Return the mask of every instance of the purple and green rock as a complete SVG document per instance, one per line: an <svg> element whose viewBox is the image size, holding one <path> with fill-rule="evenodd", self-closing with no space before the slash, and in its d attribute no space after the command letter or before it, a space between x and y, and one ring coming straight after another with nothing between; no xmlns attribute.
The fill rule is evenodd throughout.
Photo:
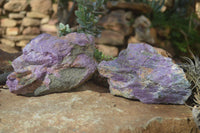
<svg viewBox="0 0 200 133"><path fill-rule="evenodd" d="M101 75L108 78L109 87L111 94L125 97L131 99L138 99L144 103L153 103L176 104L183 104L188 98L191 94L190 83L186 78L185 74L181 68L177 64L173 63L172 58L165 57L160 54L151 46L147 44L142 43L138 44L129 44L127 49L120 52L119 56L115 60L109 61L102 61L98 66L98 70Z"/></svg>
<svg viewBox="0 0 200 133"><path fill-rule="evenodd" d="M94 46L94 40L93 36L82 33L71 33L62 37L58 37L52 36L48 34L42 34L38 36L29 43L26 46L23 50L23 54L13 61L12 65L15 71L9 75L7 79L7 84L11 92L16 94L27 95L33 95L35 96L58 92L68 91L81 85L82 83L90 78L96 69L97 63L93 60Z"/></svg>
<svg viewBox="0 0 200 133"><path fill-rule="evenodd" d="M52 36L48 34L41 34L30 42L23 50L23 54L13 61L12 65L15 71L9 75L7 79L7 84L11 92L16 94L37 96L51 93L69 91L79 86L86 81L92 76L96 69L97 64L93 58L94 52L94 40L93 36L80 33L71 33L62 37ZM131 99L138 99L144 103L154 103L177 104L183 104L191 94L190 84L187 79L182 69L177 64L173 63L172 58L165 57L158 53L156 49L147 44L139 43L141 44L129 44L127 49L120 52L119 56L115 59L111 61L102 61L98 66L98 70L100 74L108 79L109 86L111 94L125 97Z"/></svg>

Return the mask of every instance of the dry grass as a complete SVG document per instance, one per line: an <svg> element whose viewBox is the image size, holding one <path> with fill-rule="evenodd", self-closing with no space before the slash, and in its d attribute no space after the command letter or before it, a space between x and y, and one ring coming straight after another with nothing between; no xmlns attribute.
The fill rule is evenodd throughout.
<svg viewBox="0 0 200 133"><path fill-rule="evenodd" d="M180 66L185 70L185 72L186 76L189 81L192 85L192 90L194 94L194 99L193 99L196 104L200 104L200 62L199 58L200 57L194 56L194 54L192 54L193 59L191 59L187 57L183 57L185 60L187 62Z"/></svg>

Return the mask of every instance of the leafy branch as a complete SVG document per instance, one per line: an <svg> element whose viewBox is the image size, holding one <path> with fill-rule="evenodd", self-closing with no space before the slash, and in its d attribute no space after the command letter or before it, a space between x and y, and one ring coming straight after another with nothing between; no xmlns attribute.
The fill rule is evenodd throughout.
<svg viewBox="0 0 200 133"><path fill-rule="evenodd" d="M79 25L77 31L77 32L81 33L90 34L94 36L96 36L100 35L101 31L100 30L101 27L97 25L98 22L100 17L98 16L102 15L102 13L101 11L104 7L104 0L97 0L94 2L90 0L76 0L78 5L78 10L75 11L75 16L76 14L77 18L76 20ZM99 51L99 50L95 48L94 51L94 58L99 62L103 60L112 60L115 59L111 56L107 56L103 55L103 53ZM68 24L65 25L61 23L59 25L59 36L63 36L71 32L72 32Z"/></svg>
<svg viewBox="0 0 200 133"><path fill-rule="evenodd" d="M94 2L90 0L76 0L77 4L78 4L78 8L75 12L75 14L77 18L76 20L79 25L77 29L77 32L81 33L90 34L94 36L99 36L101 32L101 27L97 25L98 22L100 18L99 16L103 14L101 11L103 8L104 10L104 0L97 0ZM71 31L68 24L66 25L65 25L61 23L59 25L59 36L63 36L71 32Z"/></svg>
<svg viewBox="0 0 200 133"><path fill-rule="evenodd" d="M89 0L77 0L78 6L78 10L75 11L75 15L77 16L77 22L79 23L78 32L82 32L88 34L90 34L94 36L98 36L99 35L101 31L100 30L100 26L97 25L97 24L99 20L99 16L102 15L101 9L105 8L104 7L104 0L96 0L96 2L92 2Z"/></svg>

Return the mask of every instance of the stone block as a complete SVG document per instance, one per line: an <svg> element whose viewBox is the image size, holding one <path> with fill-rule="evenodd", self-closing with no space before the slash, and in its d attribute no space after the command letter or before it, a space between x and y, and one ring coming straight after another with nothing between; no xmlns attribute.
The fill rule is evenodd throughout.
<svg viewBox="0 0 200 133"><path fill-rule="evenodd" d="M28 27L24 29L22 33L24 35L36 35L40 34L40 29L37 27Z"/></svg>
<svg viewBox="0 0 200 133"><path fill-rule="evenodd" d="M3 38L14 41L26 40L30 40L36 37L38 35L23 35L11 36L3 35Z"/></svg>
<svg viewBox="0 0 200 133"><path fill-rule="evenodd" d="M37 97L27 97L14 95L6 89L1 89L0 100L1 105L0 107L1 125L0 132L5 133L17 133L21 132L36 133L107 133L200 133L200 131L196 125L192 117L190 108L189 108L184 105L149 105L136 101L124 99L120 97L115 97L107 93L107 88L101 87L91 82L87 82L75 91L73 92L59 93Z"/></svg>
<svg viewBox="0 0 200 133"><path fill-rule="evenodd" d="M128 40L128 44L131 43L140 43L142 41L136 40L138 39L134 36L129 36Z"/></svg>
<svg viewBox="0 0 200 133"><path fill-rule="evenodd" d="M112 12L104 16L100 19L99 24L105 28L105 29L110 30L116 31L123 35L128 35L130 33L129 28L130 30L130 25L128 19L127 21L128 17L130 20L131 15L130 15L131 13L126 12L123 10L113 10L115 11L110 11Z"/></svg>
<svg viewBox="0 0 200 133"><path fill-rule="evenodd" d="M113 31L109 30L103 30L101 34L101 37L100 38L96 38L95 40L97 44L106 44L116 46L120 46L124 44L124 35L118 32Z"/></svg>
<svg viewBox="0 0 200 133"><path fill-rule="evenodd" d="M50 17L49 16L42 19L41 20L41 24L44 25L42 24L46 24L50 21Z"/></svg>
<svg viewBox="0 0 200 133"><path fill-rule="evenodd" d="M11 40L5 39L1 39L1 43L11 47L15 47L15 42Z"/></svg>
<svg viewBox="0 0 200 133"><path fill-rule="evenodd" d="M40 24L40 20L26 17L26 19L25 17L22 21L22 25L25 26L39 26Z"/></svg>
<svg viewBox="0 0 200 133"><path fill-rule="evenodd" d="M155 42L154 37L155 36L151 34L151 22L148 18L143 15L141 16L140 16L136 18L134 23L133 26L135 29L135 36L136 40L140 41L141 42L146 42L152 44L156 43Z"/></svg>
<svg viewBox="0 0 200 133"><path fill-rule="evenodd" d="M9 15L9 18L14 19L20 19L24 18L24 15L19 13L9 13L8 17Z"/></svg>
<svg viewBox="0 0 200 133"><path fill-rule="evenodd" d="M17 21L15 20L10 19L6 18L2 19L1 20L1 27L15 27L17 25Z"/></svg>
<svg viewBox="0 0 200 133"><path fill-rule="evenodd" d="M11 61L19 56L21 51L17 48L16 47L12 47L1 43L0 46L0 50L4 51L11 54L17 53L19 54L15 55L15 58L12 58L12 54L11 56L5 56L8 58L3 58L6 57L2 55L4 54L0 53L0 56L1 54L0 58L4 59L6 62L2 63L0 63L0 67L3 68L1 66L5 65L3 64L5 63L9 63L6 61L10 60ZM10 69L5 68L5 71L3 72L8 72L13 71L12 65L10 68L9 66Z"/></svg>
<svg viewBox="0 0 200 133"><path fill-rule="evenodd" d="M25 11L20 11L19 13L25 16L27 12Z"/></svg>
<svg viewBox="0 0 200 133"><path fill-rule="evenodd" d="M22 40L18 42L17 41L16 46L24 48L30 41L28 40Z"/></svg>
<svg viewBox="0 0 200 133"><path fill-rule="evenodd" d="M38 12L34 11L35 12L31 11L33 12L27 12L27 17L32 18L41 18L39 19L44 18L48 17L48 15Z"/></svg>
<svg viewBox="0 0 200 133"><path fill-rule="evenodd" d="M46 14L50 14L52 11L52 1L50 0L31 0L30 2L31 10L34 11Z"/></svg>
<svg viewBox="0 0 200 133"><path fill-rule="evenodd" d="M102 44L98 45L97 44L97 49L103 53L104 55L109 56L115 57L118 56L119 51L117 47L104 45Z"/></svg>
<svg viewBox="0 0 200 133"><path fill-rule="evenodd" d="M28 4L27 0L10 0L4 5L4 9L8 11L14 12L18 12L26 10L27 6L28 8Z"/></svg>
<svg viewBox="0 0 200 133"><path fill-rule="evenodd" d="M6 35L18 35L19 33L19 28L15 27L10 27L12 28L7 28L6 31Z"/></svg>
<svg viewBox="0 0 200 133"><path fill-rule="evenodd" d="M57 27L55 25L47 24L43 24L45 25L41 25L40 28L41 31L44 32L49 33L47 32L52 32L56 33L57 31Z"/></svg>
<svg viewBox="0 0 200 133"><path fill-rule="evenodd" d="M110 1L108 2L107 3L107 8L113 10L120 9L127 10L131 10L138 13L143 13L147 14L145 13L150 13L152 12L152 8L147 4L145 4L141 2L133 2L129 3L131 2L117 1Z"/></svg>

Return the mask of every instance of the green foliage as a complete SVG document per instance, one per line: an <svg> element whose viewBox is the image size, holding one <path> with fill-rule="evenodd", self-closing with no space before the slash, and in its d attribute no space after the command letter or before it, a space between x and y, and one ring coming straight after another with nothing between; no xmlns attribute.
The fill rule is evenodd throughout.
<svg viewBox="0 0 200 133"><path fill-rule="evenodd" d="M184 1L176 0L173 8L166 11L162 13L163 12L153 12L152 25L153 27L157 27L163 29L168 28L170 29L170 33L168 38L172 44L178 48L181 52L187 52L187 48L193 44L198 43L200 43L200 37L198 33L195 28L195 25L193 20L197 18L194 14L188 14L188 11L187 13L189 6L187 5L191 1L187 0L182 0Z"/></svg>
<svg viewBox="0 0 200 133"><path fill-rule="evenodd" d="M61 23L59 23L59 35L60 37L65 35L71 32L71 30L68 24L65 25Z"/></svg>
<svg viewBox="0 0 200 133"><path fill-rule="evenodd" d="M194 94L195 92L194 97L194 101L199 104L200 104L200 62L199 57L196 56L196 58L192 53L193 59L193 60L187 57L183 57L186 61L187 62L180 66L185 70L185 72L186 76L190 83L191 83L193 92Z"/></svg>
<svg viewBox="0 0 200 133"><path fill-rule="evenodd" d="M198 57L193 56L194 59L193 60L187 57L183 57L186 61L186 63L182 65L180 65L184 68L186 75L187 79L193 84L193 89L196 88L199 92L200 90L200 61Z"/></svg>
<svg viewBox="0 0 200 133"><path fill-rule="evenodd" d="M77 23L79 24L77 32L81 32L86 34L90 34L94 36L98 36L100 33L100 29L101 27L97 25L97 24L99 20L99 15L100 15L103 13L99 11L104 8L104 0L95 0L97 1L91 0L76 0L78 4L78 10L75 11L75 15L77 16ZM71 32L71 31L68 24L66 25L65 25L61 23L59 25L59 36L62 36L67 34ZM61 0L61 3L66 2L68 2L65 0Z"/></svg>
<svg viewBox="0 0 200 133"><path fill-rule="evenodd" d="M195 0L174 0L174 4L173 7L168 10L168 13L171 14L178 14L180 16L184 17L188 14L188 10L192 7L191 6L195 4Z"/></svg>
<svg viewBox="0 0 200 133"><path fill-rule="evenodd" d="M99 20L99 15L103 14L99 11L103 8L104 8L104 0L95 0L97 1L91 0L76 0L78 4L78 10L75 11L75 15L77 16L77 22L79 25L77 33L78 32L88 34L90 34L94 36L98 36L100 33L100 28L97 24ZM95 47L94 52L94 58L99 62L103 60L110 60L114 59L114 58L110 56L106 56L101 52L97 49ZM71 32L71 31L68 24L66 25L65 25L61 23L59 25L59 36L63 36Z"/></svg>
<svg viewBox="0 0 200 133"><path fill-rule="evenodd" d="M88 34L92 34L90 35L96 36L100 35L101 31L101 27L97 25L97 24L99 20L99 15L102 15L101 9L105 8L104 7L104 0L95 0L97 1L91 0L77 0L78 6L78 10L74 12L77 17L77 23L79 24L78 31L78 32L82 32ZM94 58L99 62L103 60L111 60L114 58L110 56L107 56L103 55L103 53L99 51L99 50L95 48L94 53Z"/></svg>
<svg viewBox="0 0 200 133"><path fill-rule="evenodd" d="M103 9L104 0L96 0L96 2L93 2L89 0L77 0L78 6L78 10L74 12L77 17L77 21L79 24L78 32L84 32L82 33L90 34L94 36L98 36L100 33L100 28L97 24L99 20L99 15L103 14L100 11L102 7Z"/></svg>
<svg viewBox="0 0 200 133"><path fill-rule="evenodd" d="M104 54L97 49L95 49L94 54L94 58L99 62L103 61L103 60L107 61L112 60L115 58L111 56L107 56L103 55Z"/></svg>

